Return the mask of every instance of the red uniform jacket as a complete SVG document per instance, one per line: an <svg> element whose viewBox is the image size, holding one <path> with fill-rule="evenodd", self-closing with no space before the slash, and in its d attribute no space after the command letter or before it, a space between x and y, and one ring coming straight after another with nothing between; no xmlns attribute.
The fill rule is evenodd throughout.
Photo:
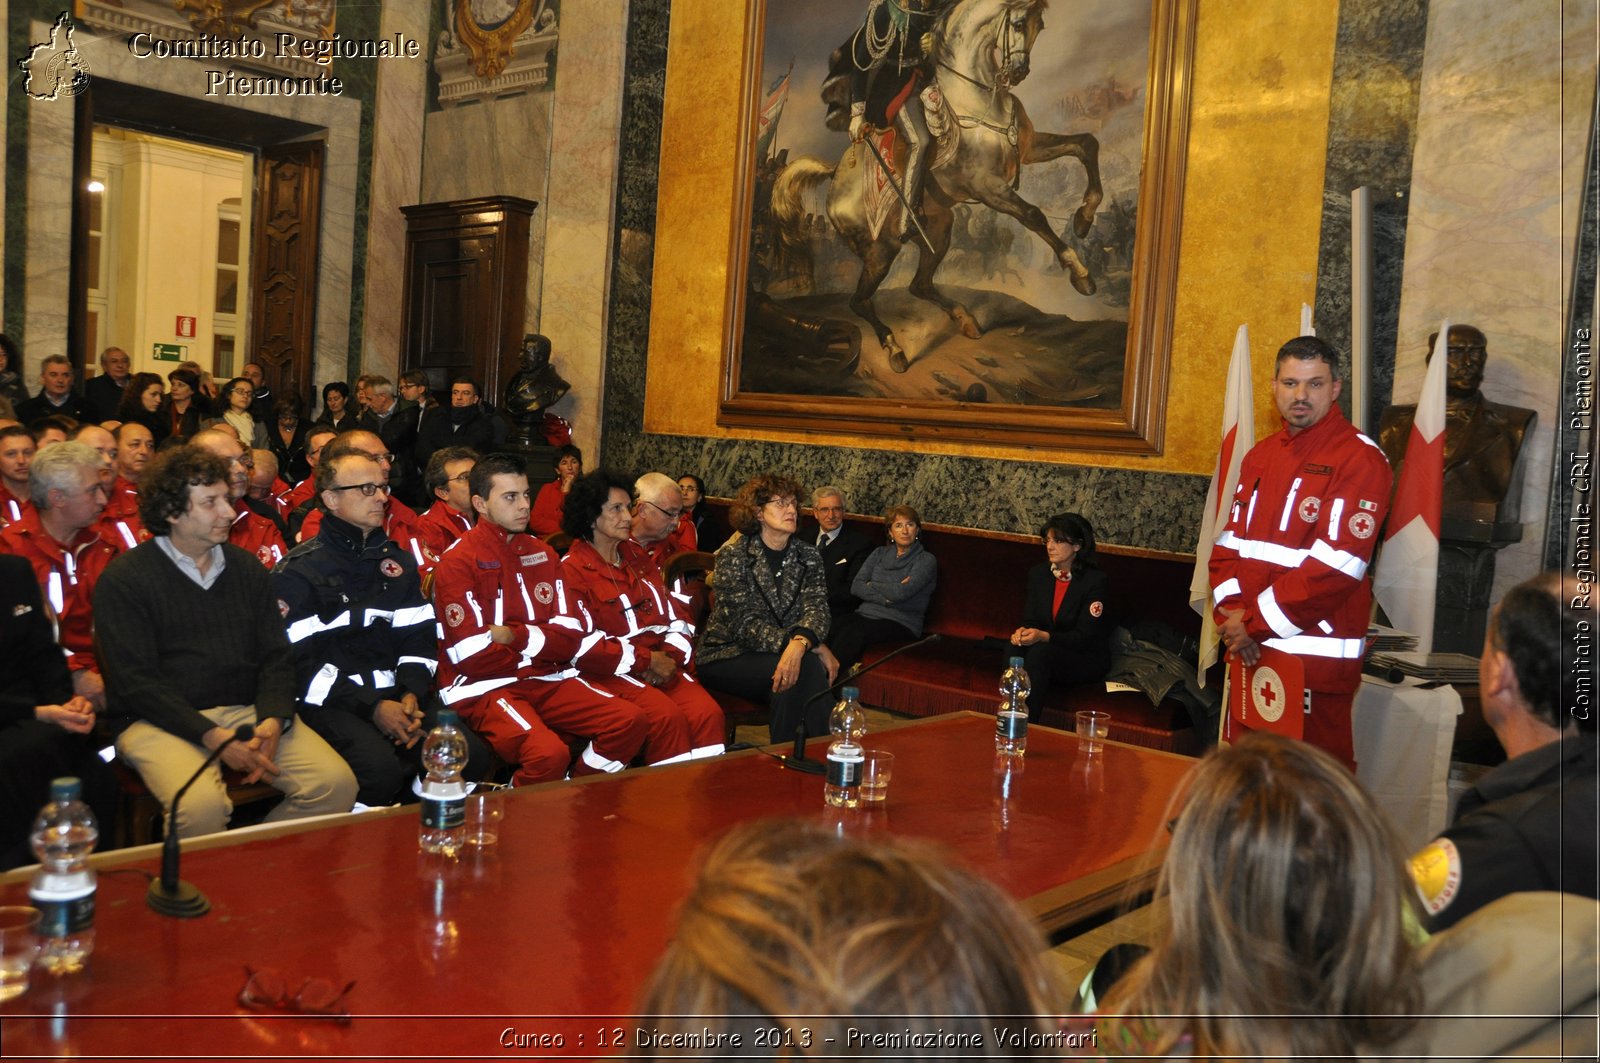
<svg viewBox="0 0 1600 1063"><path fill-rule="evenodd" d="M1372 598L1367 569L1387 512L1392 477L1387 460L1375 442L1356 430L1335 405L1321 421L1291 437L1286 427L1256 445L1244 458L1228 525L1212 551L1209 568L1218 624L1226 612L1241 609L1248 633L1258 641L1302 658L1308 690L1342 693L1357 688Z"/></svg>
<svg viewBox="0 0 1600 1063"><path fill-rule="evenodd" d="M417 562L420 577L426 577L439 562L439 554L429 546L417 514L406 504L391 496L386 503L384 529L386 536L407 550ZM299 534L299 542L305 542L315 538L324 514L320 508L313 508L306 516Z"/></svg>
<svg viewBox="0 0 1600 1063"><path fill-rule="evenodd" d="M439 499L417 519L417 528L426 545L436 555L441 555L461 536L471 529L472 522L445 502Z"/></svg>
<svg viewBox="0 0 1600 1063"><path fill-rule="evenodd" d="M471 703L490 691L522 681L556 681L575 677L580 672L626 675L635 669L635 653L629 644L593 629L564 586L559 558L543 541L524 533L510 534L486 519L462 536L435 569L433 594L440 635L439 690L445 704ZM510 645L493 643L489 629L493 624L509 627L514 635Z"/></svg>
<svg viewBox="0 0 1600 1063"><path fill-rule="evenodd" d="M589 541L576 540L562 562L563 575L580 608L594 626L608 634L632 642L638 656L634 674L643 674L652 652L665 652L682 668L687 666L692 656L693 628L682 611L683 602L667 591L658 568L639 543L629 540L619 544L620 566L609 565Z"/></svg>
<svg viewBox="0 0 1600 1063"><path fill-rule="evenodd" d="M530 515L529 529L535 536L549 536L561 531L562 515L567 494L561 490L560 481L556 480L544 484L536 494Z"/></svg>
<svg viewBox="0 0 1600 1063"><path fill-rule="evenodd" d="M120 552L130 549L151 537L143 525L138 510L137 486L119 475L115 478L108 502L97 528L101 538L111 544Z"/></svg>
<svg viewBox="0 0 1600 1063"><path fill-rule="evenodd" d="M312 475L306 478L290 490L283 498L283 504L287 507L286 512L291 513L315 494L314 480L316 476Z"/></svg>
<svg viewBox="0 0 1600 1063"><path fill-rule="evenodd" d="M650 559L659 567L664 568L667 559L680 552L698 550L697 533L691 518L686 514L682 514L675 528L663 539L651 544L639 544Z"/></svg>
<svg viewBox="0 0 1600 1063"><path fill-rule="evenodd" d="M69 669L99 671L94 652L94 632L91 604L94 586L109 561L119 554L117 548L102 539L94 526L82 530L68 547L63 547L42 526L37 511L30 509L23 519L0 532L0 551L24 558L31 564L55 623L57 639L67 656Z"/></svg>
<svg viewBox="0 0 1600 1063"><path fill-rule="evenodd" d="M0 528L21 521L25 515L33 510L32 502L28 498L15 496L4 484L0 482Z"/></svg>
<svg viewBox="0 0 1600 1063"><path fill-rule="evenodd" d="M278 564L288 552L281 534L272 522L251 510L241 500L234 503L236 516L230 531L229 541L234 545L251 552L269 571Z"/></svg>

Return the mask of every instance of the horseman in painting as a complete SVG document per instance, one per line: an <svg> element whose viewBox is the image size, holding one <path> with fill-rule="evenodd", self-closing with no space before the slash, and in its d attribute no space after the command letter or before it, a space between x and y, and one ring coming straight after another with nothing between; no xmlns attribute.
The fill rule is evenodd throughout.
<svg viewBox="0 0 1600 1063"><path fill-rule="evenodd" d="M827 219L863 264L850 308L871 325L895 373L908 371L910 360L871 302L905 242L916 243L919 263L907 291L940 307L967 338L983 334L972 314L933 285L933 276L950 247L955 204L980 203L1015 219L1045 242L1077 292L1093 295L1096 284L1075 250L1053 228L1041 208L1018 195L1020 167L1069 156L1085 167L1088 185L1070 224L1079 240L1088 233L1103 194L1098 163L1099 142L1090 134L1061 134L1036 130L1011 88L1028 76L1032 46L1043 28L1047 0L871 0L863 26L834 54L822 92L829 129L848 130L853 141L836 167L808 155L795 159L777 176L771 202L777 242L786 250L804 247L804 192L831 180L826 206Z"/></svg>

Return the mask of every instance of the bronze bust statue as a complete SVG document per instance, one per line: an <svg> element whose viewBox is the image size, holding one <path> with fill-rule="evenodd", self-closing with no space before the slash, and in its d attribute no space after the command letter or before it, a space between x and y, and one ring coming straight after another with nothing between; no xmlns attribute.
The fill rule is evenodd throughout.
<svg viewBox="0 0 1600 1063"><path fill-rule="evenodd" d="M1480 390L1486 358L1486 340L1482 332L1469 325L1451 325L1447 339L1448 364L1443 494L1443 517L1485 523L1514 523L1520 520L1521 457L1524 440L1536 421L1537 412L1486 400ZM1414 420L1416 405L1387 407L1382 416L1378 442L1396 470L1396 484ZM1437 338L1436 333L1429 337L1429 359Z"/></svg>
<svg viewBox="0 0 1600 1063"><path fill-rule="evenodd" d="M570 390L570 384L562 378L551 363L552 344L548 338L539 334L526 334L520 351L521 367L506 387L504 412L513 425L512 443L525 446L530 445L536 440L543 441L544 434L540 426L545 409L561 399Z"/></svg>

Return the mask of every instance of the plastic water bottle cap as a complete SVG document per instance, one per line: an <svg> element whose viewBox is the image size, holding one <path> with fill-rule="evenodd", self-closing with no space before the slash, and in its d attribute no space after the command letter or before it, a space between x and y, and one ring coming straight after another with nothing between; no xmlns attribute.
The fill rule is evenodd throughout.
<svg viewBox="0 0 1600 1063"><path fill-rule="evenodd" d="M847 686L842 689L842 695L845 700L857 700L859 697L859 691L857 687L851 686Z"/></svg>
<svg viewBox="0 0 1600 1063"><path fill-rule="evenodd" d="M1021 656L1012 656L1009 660L1010 667L1015 668L1021 668L1024 664L1024 658Z"/></svg>
<svg viewBox="0 0 1600 1063"><path fill-rule="evenodd" d="M448 726L460 728L460 721L458 713L452 709L442 709L437 713L436 726Z"/></svg>
<svg viewBox="0 0 1600 1063"><path fill-rule="evenodd" d="M81 792L81 780L77 777L68 776L54 779L51 784L50 791L52 801L58 803L79 799Z"/></svg>

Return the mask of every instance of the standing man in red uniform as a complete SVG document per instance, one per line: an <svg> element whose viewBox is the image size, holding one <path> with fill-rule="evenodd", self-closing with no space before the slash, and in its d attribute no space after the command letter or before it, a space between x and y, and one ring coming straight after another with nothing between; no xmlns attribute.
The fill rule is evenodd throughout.
<svg viewBox="0 0 1600 1063"><path fill-rule="evenodd" d="M1216 619L1225 646L1247 664L1257 663L1262 645L1293 654L1303 662L1308 703L1303 737L1355 768L1350 710L1358 684L1372 597L1368 567L1386 514L1392 478L1387 460L1375 442L1354 428L1335 404L1341 392L1337 354L1322 340L1303 335L1288 342L1279 350L1272 394L1284 422L1282 430L1257 444L1244 458L1228 525L1211 552L1210 571Z"/></svg>
<svg viewBox="0 0 1600 1063"><path fill-rule="evenodd" d="M630 674L636 657L630 644L608 637L585 622L563 582L560 561L552 548L526 532L531 506L525 466L517 458L493 454L477 463L470 475L471 501L479 519L440 560L434 574L434 601L440 629L439 694L446 705L453 707L502 759L516 766L512 784L527 785L564 777L570 756L563 734L591 739L571 766L573 775L622 771L650 737L646 714L630 701L609 694L579 677L605 660L612 675Z"/></svg>

